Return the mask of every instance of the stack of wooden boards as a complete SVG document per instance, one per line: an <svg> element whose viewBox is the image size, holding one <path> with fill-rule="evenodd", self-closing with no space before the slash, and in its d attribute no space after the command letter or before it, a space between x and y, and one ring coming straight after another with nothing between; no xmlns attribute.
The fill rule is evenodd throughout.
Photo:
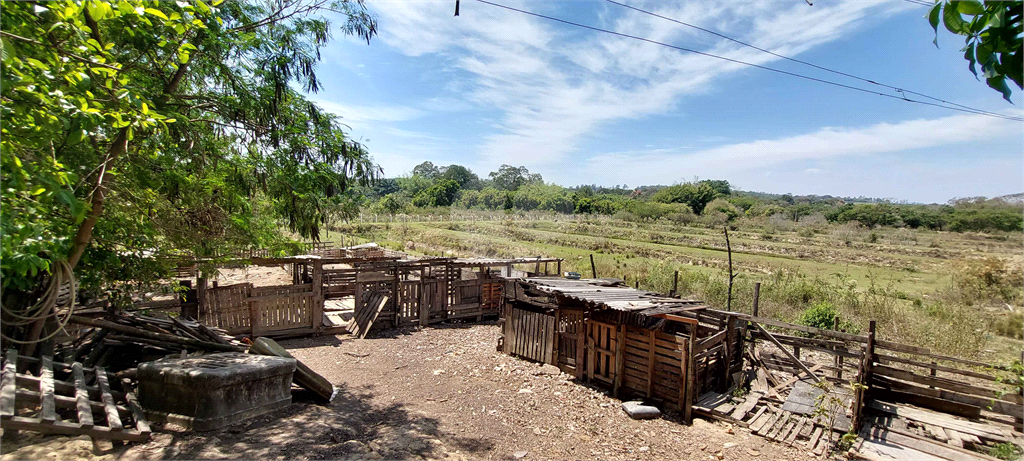
<svg viewBox="0 0 1024 461"><path fill-rule="evenodd" d="M222 330L206 326L192 320L167 317L162 318L133 314L109 314L103 319L73 315L71 322L91 329L86 331L76 339L63 347L61 356L70 362L81 361L85 367L102 366L114 371L135 367L139 363L175 353L200 351L221 352L244 351L245 345L229 336Z"/></svg>
<svg viewBox="0 0 1024 461"><path fill-rule="evenodd" d="M87 435L95 439L138 441L150 439L150 427L134 397L127 389L115 390L109 376L102 367L85 367L79 362L68 364L53 361L48 355L41 358L21 357L12 348L4 358L2 376L0 380L0 425L6 433L22 430L65 435Z"/></svg>
<svg viewBox="0 0 1024 461"><path fill-rule="evenodd" d="M367 291L361 293L363 299L362 308L357 310L353 318L349 323L347 328L350 333L361 338L365 338L384 308L390 300L390 296L380 291L373 290Z"/></svg>
<svg viewBox="0 0 1024 461"><path fill-rule="evenodd" d="M805 412L795 412L784 409L787 404L776 397L767 396L760 391L752 391L742 398L735 398L727 394L709 392L699 397L693 408L695 412L740 426L749 428L753 434L778 442L794 446L800 446L820 456L827 448L829 432L844 433L849 427L849 420L845 418L837 419L833 428L827 428L828 424L823 417L816 417Z"/></svg>
<svg viewBox="0 0 1024 461"><path fill-rule="evenodd" d="M1019 446L1024 445L1024 436L1007 424L971 421L951 415L906 405L874 400L866 404L872 415L867 418L860 434L863 440L857 450L864 459L884 459L895 454L904 459L932 459L947 460L990 461L996 459L983 453L990 447L1002 443L1012 443Z"/></svg>

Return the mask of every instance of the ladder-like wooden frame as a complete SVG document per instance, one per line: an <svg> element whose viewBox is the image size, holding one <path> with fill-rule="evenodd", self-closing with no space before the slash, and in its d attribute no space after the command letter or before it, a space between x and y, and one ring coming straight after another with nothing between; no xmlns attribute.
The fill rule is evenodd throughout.
<svg viewBox="0 0 1024 461"><path fill-rule="evenodd" d="M79 362L69 364L57 362L46 356L41 359L19 356L15 349L7 350L0 379L0 427L6 430L24 430L46 433L72 435L87 435L95 439L131 441L144 441L150 438L151 430L142 410L133 394L115 391L110 388L109 377L102 367L86 368ZM27 370L38 364L38 377Z"/></svg>

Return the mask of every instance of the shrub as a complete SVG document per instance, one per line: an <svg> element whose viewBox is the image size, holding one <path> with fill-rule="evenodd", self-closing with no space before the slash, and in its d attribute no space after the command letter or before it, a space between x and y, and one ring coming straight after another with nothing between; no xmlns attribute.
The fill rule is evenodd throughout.
<svg viewBox="0 0 1024 461"><path fill-rule="evenodd" d="M998 443L992 447L987 449L989 455L1000 459L1010 461L1018 458L1022 453L1022 449L1010 442Z"/></svg>
<svg viewBox="0 0 1024 461"><path fill-rule="evenodd" d="M836 327L836 318L839 317L838 330L846 332L854 331L856 328L851 322L842 319L838 311L831 303L824 301L820 301L802 312L796 323L801 325L830 330Z"/></svg>
<svg viewBox="0 0 1024 461"><path fill-rule="evenodd" d="M1020 339L1024 339L1024 312L1014 312L1007 315L996 316L991 319L990 324L990 329L999 335L1011 338Z"/></svg>

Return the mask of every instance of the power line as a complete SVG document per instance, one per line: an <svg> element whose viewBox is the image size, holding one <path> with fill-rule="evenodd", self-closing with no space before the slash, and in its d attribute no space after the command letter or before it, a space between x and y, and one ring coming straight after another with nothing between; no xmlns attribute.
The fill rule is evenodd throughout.
<svg viewBox="0 0 1024 461"><path fill-rule="evenodd" d="M910 99L905 96L896 96L840 83L773 68L687 48L673 45L641 37L603 29L516 8L484 0L475 0L482 3L508 10L591 30L659 45L678 50L714 58L808 80L852 90L908 102L937 107L958 111L1017 121L1024 121L1024 118L1013 117L995 113L986 113L976 109L952 107L918 100Z"/></svg>
<svg viewBox="0 0 1024 461"><path fill-rule="evenodd" d="M1002 114L963 105L914 91L879 82L822 66L802 60L782 55L730 37L715 31L704 28L632 6L612 0L606 0L607 2L692 28L703 31L753 49L787 60L809 66L814 68L879 86L889 88L901 94L906 93L915 95L961 108L976 113L999 117L1008 117ZM919 3L915 0L904 0L913 3ZM925 2L919 2L924 5L934 6Z"/></svg>
<svg viewBox="0 0 1024 461"><path fill-rule="evenodd" d="M903 0L906 2L919 5L930 7L934 7L935 3L931 3L921 0Z"/></svg>

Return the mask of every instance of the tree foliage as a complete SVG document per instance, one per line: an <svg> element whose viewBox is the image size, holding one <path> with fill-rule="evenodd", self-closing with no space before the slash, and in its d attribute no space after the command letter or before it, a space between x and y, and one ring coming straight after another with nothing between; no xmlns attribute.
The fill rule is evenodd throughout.
<svg viewBox="0 0 1024 461"><path fill-rule="evenodd" d="M1002 94L1008 102L1012 92L1006 82L1007 77L1020 88L1024 89L1022 78L1024 71L1024 62L1022 33L1024 11L1021 0L1001 1L988 0L983 3L976 0L964 0L962 1L939 1L930 11L927 17L936 34L935 43L938 47L938 27L941 22L948 31L965 37L964 57L969 63L968 68L975 77L979 77L977 66L981 68L982 74L988 86Z"/></svg>
<svg viewBox="0 0 1024 461"><path fill-rule="evenodd" d="M29 290L56 259L68 258L82 279L97 283L135 276L129 268L182 253L211 254L216 250L285 244L277 219L302 236L316 239L323 222L356 210L349 193L354 183L368 184L381 173L363 146L347 137L335 117L316 106L292 88L316 91L323 86L316 73L320 49L330 40L331 23L321 15L329 10L342 14L342 32L369 40L376 32L376 22L359 3L292 0L260 2L195 2L118 1L6 3L0 16L2 125L0 172L5 181L0 229L3 287ZM139 274L160 275L150 266Z"/></svg>

